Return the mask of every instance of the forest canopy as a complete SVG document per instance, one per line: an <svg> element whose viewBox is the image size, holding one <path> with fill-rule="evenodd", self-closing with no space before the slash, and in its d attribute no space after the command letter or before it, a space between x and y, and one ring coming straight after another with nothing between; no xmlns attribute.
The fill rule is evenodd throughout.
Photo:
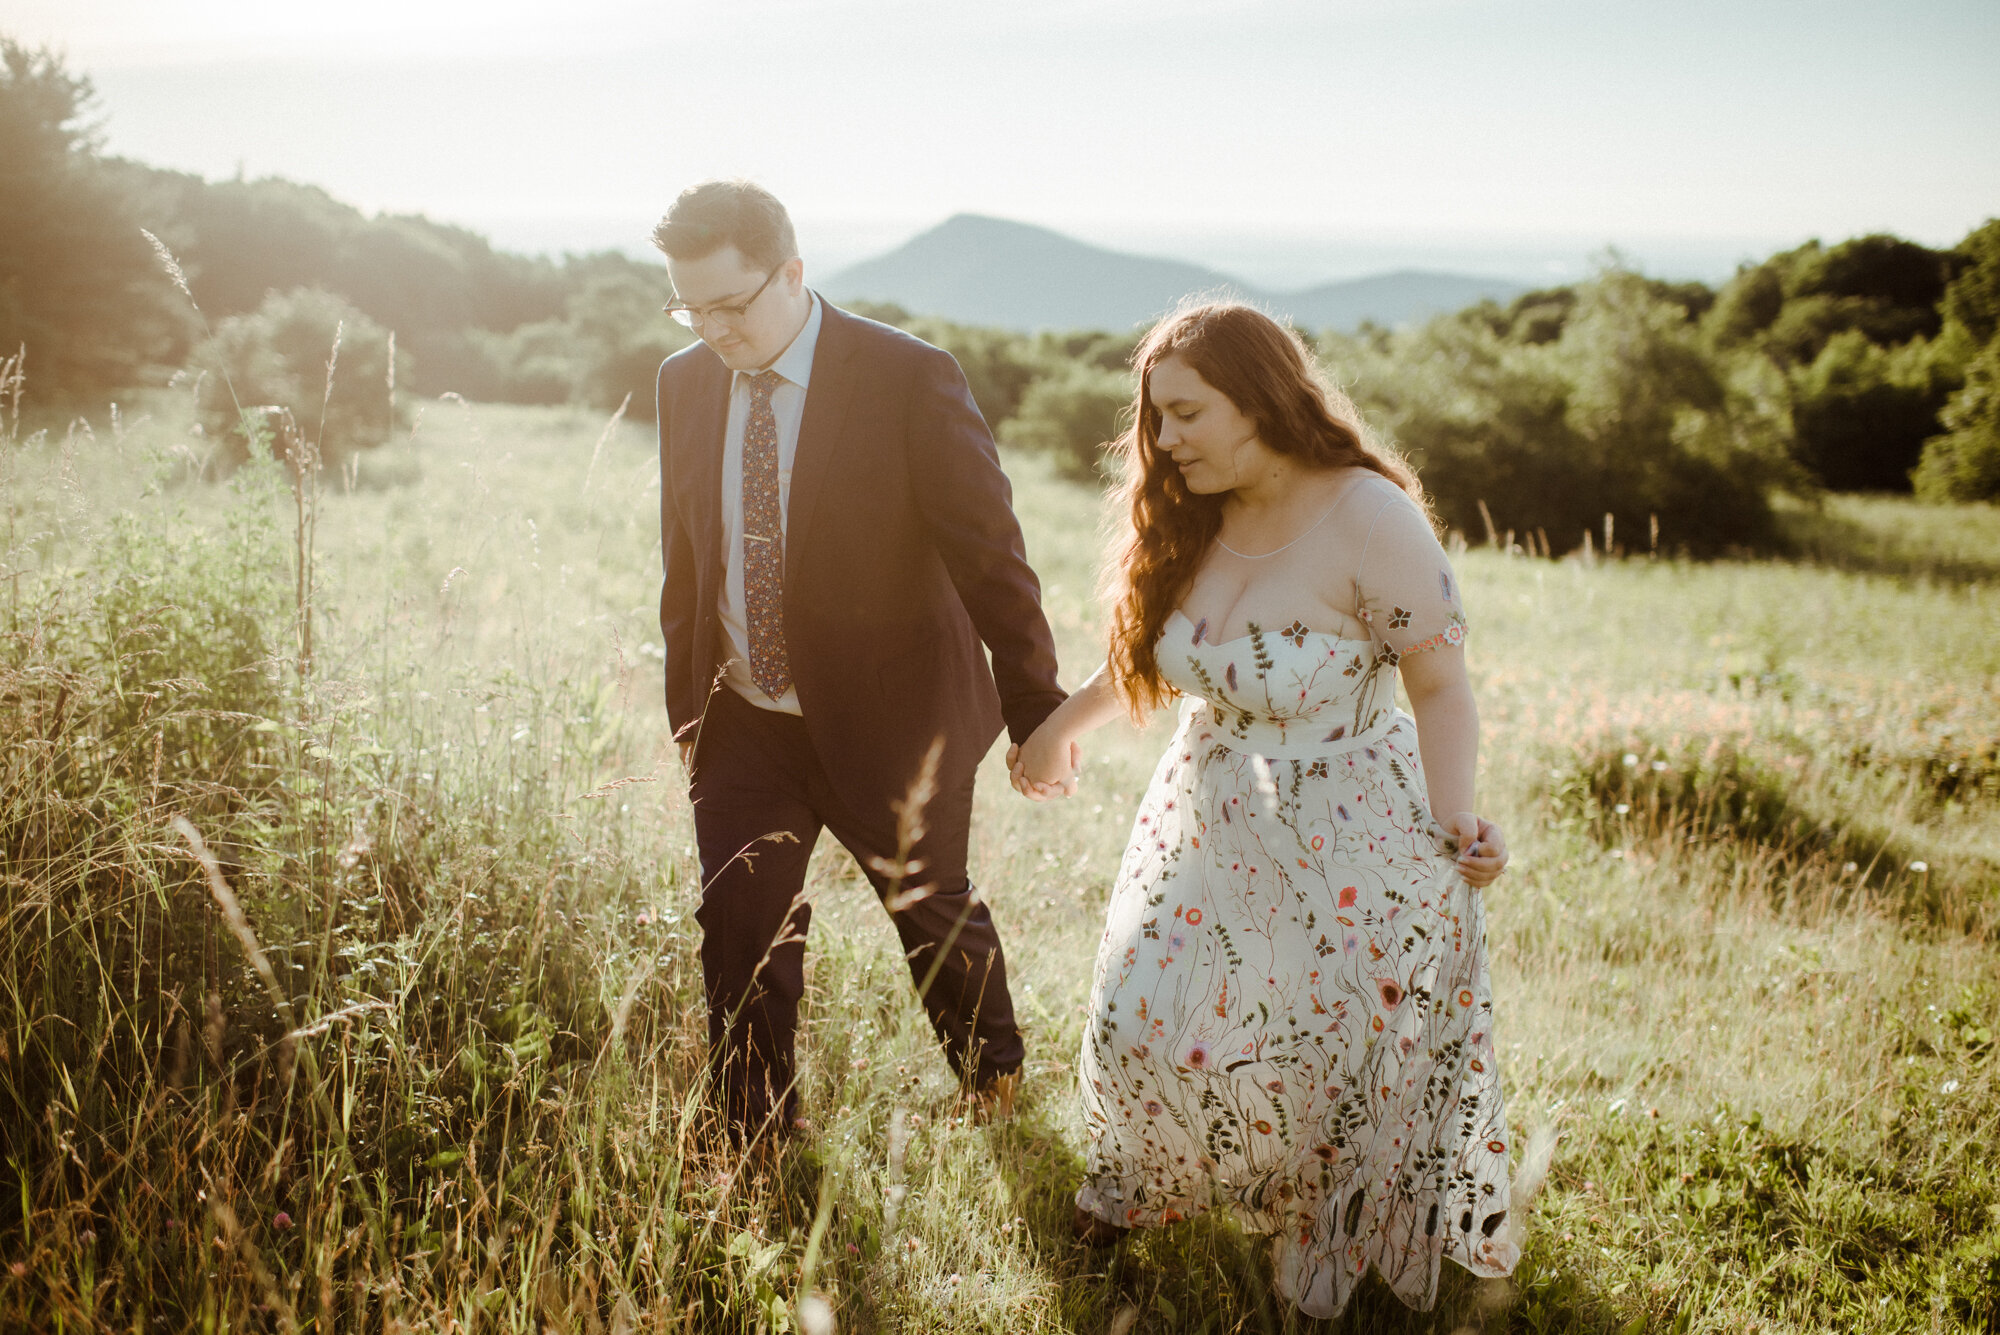
<svg viewBox="0 0 2000 1335"><path fill-rule="evenodd" d="M1991 220L1947 250L1884 234L1800 246L1744 266L1721 286L1653 280L1614 261L1585 282L1477 305L1403 330L1320 331L1318 350L1379 431L1421 467L1446 521L1471 533L1491 519L1563 550L1610 515L1622 533L1664 528L1673 544L1704 552L1766 540L1772 491L1891 490L1950 500L2000 498L2000 227ZM404 393L523 403L570 403L650 417L656 365L689 337L658 314L670 291L664 267L609 252L552 259L508 254L472 231L415 215L366 215L313 186L276 179L215 181L105 156L93 123L93 86L50 53L0 37L0 348L27 348L34 394L71 404L130 387L164 383L180 368L243 369L254 397L308 383L299 330L353 327L353 373L388 378L390 335ZM950 350L1003 444L1051 453L1075 476L1095 476L1132 400L1128 358L1141 330L1029 334L959 325L880 304L860 308ZM378 406L335 415L358 449L385 438L395 413L386 385ZM203 381L203 412L225 435L237 409L217 375ZM144 233L152 233L179 264L180 292Z"/></svg>

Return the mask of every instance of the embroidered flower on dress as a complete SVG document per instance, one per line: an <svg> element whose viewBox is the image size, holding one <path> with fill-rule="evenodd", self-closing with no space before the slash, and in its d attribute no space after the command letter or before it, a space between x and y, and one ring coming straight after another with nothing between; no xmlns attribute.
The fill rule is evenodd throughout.
<svg viewBox="0 0 2000 1335"><path fill-rule="evenodd" d="M1313 633L1300 621L1295 619L1289 626L1279 632L1281 638L1289 641L1296 647L1302 647L1306 639Z"/></svg>

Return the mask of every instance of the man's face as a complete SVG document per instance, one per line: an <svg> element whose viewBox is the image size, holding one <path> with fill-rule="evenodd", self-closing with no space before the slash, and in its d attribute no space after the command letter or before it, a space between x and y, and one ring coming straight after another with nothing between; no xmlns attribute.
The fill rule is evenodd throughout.
<svg viewBox="0 0 2000 1335"><path fill-rule="evenodd" d="M757 371L774 361L797 334L806 300L802 282L802 261L793 257L774 271L753 267L733 245L726 245L707 256L687 261L668 257L667 268L678 302L697 311L693 329L732 370Z"/></svg>

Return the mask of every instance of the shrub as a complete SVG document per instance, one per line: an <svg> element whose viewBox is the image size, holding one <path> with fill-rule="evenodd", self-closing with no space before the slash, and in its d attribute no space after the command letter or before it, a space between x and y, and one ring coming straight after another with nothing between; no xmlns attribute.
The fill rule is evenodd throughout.
<svg viewBox="0 0 2000 1335"><path fill-rule="evenodd" d="M1681 297L1626 271L1612 270L1581 286L1552 342L1513 342L1482 317L1446 316L1383 341L1331 337L1322 350L1365 412L1419 468L1444 521L1466 533L1483 533L1482 500L1501 528L1545 533L1553 550L1568 550L1612 514L1616 533L1645 534L1656 517L1665 542L1699 552L1765 543L1774 531L1767 490L1792 477L1784 455L1792 427L1782 377L1757 353L1721 357L1707 351Z"/></svg>
<svg viewBox="0 0 2000 1335"><path fill-rule="evenodd" d="M1000 426L999 440L1013 447L1052 453L1065 474L1079 478L1097 477L1104 463L1104 446L1120 434L1133 397L1132 374L1084 364L1073 364L1034 381L1023 394L1017 414Z"/></svg>
<svg viewBox="0 0 2000 1335"><path fill-rule="evenodd" d="M1877 490L1904 491L1910 487L1910 472L1922 455L1925 439L1936 431L1939 411L1951 390L1926 341L1917 340L1896 349L1881 348L1858 329L1848 329L1827 339L1815 361L1793 374L1796 433L1792 456L1824 486L1837 491Z"/></svg>
<svg viewBox="0 0 2000 1335"><path fill-rule="evenodd" d="M202 392L202 426L217 443L219 455L212 463L231 469L248 457L250 444L241 414L257 405L274 405L288 410L306 441L317 441L323 459L333 464L352 452L384 444L399 418L390 366L390 334L362 312L331 293L313 288L270 294L255 313L228 318L195 351L193 363L209 376ZM398 371L407 375L407 359L398 357Z"/></svg>
<svg viewBox="0 0 2000 1335"><path fill-rule="evenodd" d="M1912 479L1918 495L1924 499L1942 501L2000 500L2000 337L1989 343L1969 370L1965 385L1953 396L1939 417L1946 431L1928 440Z"/></svg>
<svg viewBox="0 0 2000 1335"><path fill-rule="evenodd" d="M576 346L575 400L601 411L614 411L629 393L628 417L650 421L656 413L655 395L659 365L666 357L690 344L693 336L660 312L672 293L664 267L605 262L568 301L568 320Z"/></svg>

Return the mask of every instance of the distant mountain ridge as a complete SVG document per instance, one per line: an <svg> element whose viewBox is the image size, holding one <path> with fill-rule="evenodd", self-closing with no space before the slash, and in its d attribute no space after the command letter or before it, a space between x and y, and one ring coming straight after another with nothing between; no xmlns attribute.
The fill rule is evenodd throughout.
<svg viewBox="0 0 2000 1335"><path fill-rule="evenodd" d="M958 214L885 254L843 269L819 286L831 299L890 301L912 312L971 324L1023 329L1120 329L1155 319L1189 294L1245 299L1305 328L1351 330L1367 320L1390 327L1490 298L1505 302L1527 290L1523 285L1502 279L1407 269L1289 292L1271 291L1190 262L1130 254L1086 243L1041 226L974 214Z"/></svg>

